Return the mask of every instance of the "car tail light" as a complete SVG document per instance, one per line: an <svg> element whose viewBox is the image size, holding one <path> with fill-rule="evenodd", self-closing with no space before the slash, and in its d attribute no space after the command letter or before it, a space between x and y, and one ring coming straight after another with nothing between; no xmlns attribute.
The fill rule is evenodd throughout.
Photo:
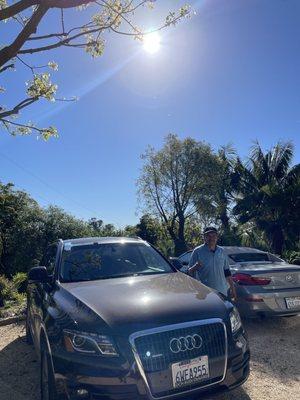
<svg viewBox="0 0 300 400"><path fill-rule="evenodd" d="M238 284L241 285L258 285L263 286L268 285L271 281L271 279L263 277L253 277L250 275L249 274L237 273L232 276L233 281Z"/></svg>

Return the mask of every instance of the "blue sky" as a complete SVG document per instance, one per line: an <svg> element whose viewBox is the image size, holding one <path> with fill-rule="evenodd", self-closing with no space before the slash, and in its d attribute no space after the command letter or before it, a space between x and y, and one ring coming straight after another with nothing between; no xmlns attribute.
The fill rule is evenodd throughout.
<svg viewBox="0 0 300 400"><path fill-rule="evenodd" d="M59 63L59 70L51 77L59 86L59 96L79 96L79 102L66 104L42 102L25 111L19 119L25 123L29 118L40 126L56 125L61 137L45 142L32 137L11 137L4 131L0 131L0 181L10 181L28 192L42 205L55 204L81 218L97 217L119 226L138 222L137 209L136 183L142 164L140 156L148 145L160 148L166 135L171 132L182 138L188 136L208 142L216 149L221 145L231 142L242 157L246 157L253 141L258 139L264 148L269 148L279 140L292 140L295 146L295 163L300 161L300 2L296 0L206 0L190 2L198 13L191 19L162 33L162 47L154 56L145 53L138 42L127 38L108 35L105 54L94 61L82 51L64 49L34 57L37 63L54 60ZM24 81L30 78L30 72L20 66L17 71L6 73L0 85L8 87L3 104L12 105L24 97ZM186 2L174 0L159 0L155 11L140 16L146 26L155 26L168 9L178 7ZM7 32L9 24L0 31L8 41L14 31ZM56 22L56 16L54 12L47 21L47 27ZM74 13L73 18L80 18Z"/></svg>

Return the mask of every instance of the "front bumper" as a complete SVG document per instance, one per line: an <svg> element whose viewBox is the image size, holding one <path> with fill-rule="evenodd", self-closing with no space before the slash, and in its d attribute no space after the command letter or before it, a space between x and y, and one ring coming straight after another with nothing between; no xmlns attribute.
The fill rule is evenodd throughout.
<svg viewBox="0 0 300 400"><path fill-rule="evenodd" d="M238 301L236 305L239 311L243 316L248 317L255 317L259 315L270 316L270 317L277 316L283 316L299 314L300 312L300 307L289 309L287 306L285 299L287 298L300 297L300 288L290 290L277 290L265 291L257 292L243 291L243 293L238 295Z"/></svg>
<svg viewBox="0 0 300 400"><path fill-rule="evenodd" d="M99 399L108 398L116 400L135 399L153 399L157 397L152 396L144 380L134 359L129 362L116 359L108 365L101 365L101 361L92 358L79 356L74 358L74 354L68 354L63 352L52 355L56 382L59 393L63 394L67 394L73 398L78 398ZM230 390L240 385L247 380L249 373L249 364L250 354L247 341L244 332L241 332L236 339L229 343L228 351L226 372L223 381L205 388L205 383L201 383L198 387L190 392L178 393L164 397L166 399L172 399L186 397L190 398L194 395L216 392L220 392ZM170 371L161 371L162 380L164 375Z"/></svg>

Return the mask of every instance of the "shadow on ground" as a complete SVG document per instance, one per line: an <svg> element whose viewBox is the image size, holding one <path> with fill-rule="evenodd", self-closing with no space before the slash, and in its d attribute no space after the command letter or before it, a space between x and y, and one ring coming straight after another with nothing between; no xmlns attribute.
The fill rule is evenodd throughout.
<svg viewBox="0 0 300 400"><path fill-rule="evenodd" d="M0 400L6 400L10 399L15 400L19 399L34 400L39 400L39 386L38 382L39 372L39 364L37 361L36 355L32 347L25 342L25 337L21 336L11 342L0 351L0 383L1 387L0 394Z"/></svg>

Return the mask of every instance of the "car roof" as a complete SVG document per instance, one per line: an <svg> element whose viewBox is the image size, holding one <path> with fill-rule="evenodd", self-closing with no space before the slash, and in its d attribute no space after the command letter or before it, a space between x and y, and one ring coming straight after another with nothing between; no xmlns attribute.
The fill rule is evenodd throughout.
<svg viewBox="0 0 300 400"><path fill-rule="evenodd" d="M141 238L135 237L137 238L123 237L83 237L85 238L68 239L62 240L63 244L67 243L73 245L84 245L96 243L98 244L102 244L107 243L105 244L114 243L144 243L144 242Z"/></svg>
<svg viewBox="0 0 300 400"><path fill-rule="evenodd" d="M249 247L230 246L229 246L222 246L223 250L228 254L248 253L266 253L266 252L261 250Z"/></svg>
<svg viewBox="0 0 300 400"><path fill-rule="evenodd" d="M224 250L226 254L230 254L247 253L266 253L266 252L261 250L249 247L235 246L219 246ZM185 254L190 253L194 250L188 250L188 251L180 255L180 257L184 255Z"/></svg>

